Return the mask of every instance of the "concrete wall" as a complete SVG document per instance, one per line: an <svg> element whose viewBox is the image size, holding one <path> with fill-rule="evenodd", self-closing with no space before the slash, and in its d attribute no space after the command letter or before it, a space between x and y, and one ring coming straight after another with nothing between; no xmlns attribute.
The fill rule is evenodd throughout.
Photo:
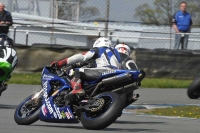
<svg viewBox="0 0 200 133"><path fill-rule="evenodd" d="M200 51L194 51L184 50L186 51L180 50L169 50L159 49L155 50L143 49L137 49L135 55L137 64L139 68L145 70L147 77L154 77L158 78L163 77L169 78L186 79L191 79L195 77L199 74L200 70Z"/></svg>
<svg viewBox="0 0 200 133"><path fill-rule="evenodd" d="M77 53L83 52L88 50L81 49L83 48L79 49L62 47L47 47L35 46L31 47L21 46L16 46L15 48L17 51L19 60L15 70L15 72L40 72L43 68L45 66L51 64L51 62L65 58Z"/></svg>
<svg viewBox="0 0 200 133"><path fill-rule="evenodd" d="M141 69L146 71L147 77L152 77L157 78L164 77L168 78L187 79L191 79L198 75L200 71L200 51L192 51L186 50L188 51L176 50L170 50L158 49L154 50L144 49L134 49L136 50L132 52L131 56L136 62L140 70ZM17 66L15 70L15 72L41 72L42 68L47 65L56 60L59 60L63 58L68 57L74 54L83 52L88 50L87 48L83 47L76 48L63 46L61 47L45 47L40 45L36 45L36 46L29 47L23 46L16 46L16 49L18 53L19 61Z"/></svg>

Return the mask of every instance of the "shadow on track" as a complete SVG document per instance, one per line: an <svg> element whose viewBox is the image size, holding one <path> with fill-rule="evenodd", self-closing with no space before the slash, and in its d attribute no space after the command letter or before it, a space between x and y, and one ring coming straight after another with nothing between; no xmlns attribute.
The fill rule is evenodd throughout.
<svg viewBox="0 0 200 133"><path fill-rule="evenodd" d="M0 109L16 109L17 107L17 105L8 105L0 104Z"/></svg>
<svg viewBox="0 0 200 133"><path fill-rule="evenodd" d="M75 126L66 125L62 123L63 124L57 125L51 125L53 124L49 125L29 125L32 126L44 127L48 127L59 128L65 128L78 129L82 129L80 130L85 129L84 127L80 126L79 125ZM69 124L70 124L70 123L69 122ZM73 122L73 124L74 124L74 123Z"/></svg>
<svg viewBox="0 0 200 133"><path fill-rule="evenodd" d="M167 122L140 122L128 121L124 121L118 120L113 123L120 124L151 124L149 125L154 124L165 124Z"/></svg>
<svg viewBox="0 0 200 133"><path fill-rule="evenodd" d="M112 131L125 132L139 132L143 131L154 132L160 132L160 130L152 129L145 129L135 128L131 129L127 128L111 128L107 127L109 128L104 129L104 131Z"/></svg>
<svg viewBox="0 0 200 133"><path fill-rule="evenodd" d="M114 132L112 131L123 132L139 132L143 131L154 132L160 132L159 130L153 129L146 129L132 128L134 129L126 128L113 128L107 127L109 128L106 128L100 131L110 131ZM83 127L79 125L75 126L65 125L31 125L31 126L46 127L51 128L49 127L56 128L64 128L68 129L66 128L72 129L78 130L76 129L84 130L82 129L86 130L88 130Z"/></svg>

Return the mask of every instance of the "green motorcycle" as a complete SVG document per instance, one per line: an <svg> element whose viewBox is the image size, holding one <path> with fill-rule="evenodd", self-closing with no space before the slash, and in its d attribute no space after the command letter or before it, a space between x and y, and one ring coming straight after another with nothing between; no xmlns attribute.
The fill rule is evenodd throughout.
<svg viewBox="0 0 200 133"><path fill-rule="evenodd" d="M18 60L17 56L17 52L16 51L13 47L13 40L10 38L5 34L0 34L0 95L1 97L1 93L7 89L7 84L3 84L10 79L12 71L13 71L16 65Z"/></svg>

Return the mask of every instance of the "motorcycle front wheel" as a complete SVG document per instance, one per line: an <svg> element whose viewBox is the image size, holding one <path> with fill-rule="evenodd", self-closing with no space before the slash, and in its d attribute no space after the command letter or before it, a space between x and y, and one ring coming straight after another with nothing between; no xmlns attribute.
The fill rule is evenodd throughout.
<svg viewBox="0 0 200 133"><path fill-rule="evenodd" d="M33 95L31 95L28 97L20 103L15 111L14 115L14 119L17 124L22 125L29 125L37 121L38 119L39 121L39 116L40 108L42 104L42 103L40 100L37 104L35 103L34 105L33 101L30 101L33 99L31 99Z"/></svg>

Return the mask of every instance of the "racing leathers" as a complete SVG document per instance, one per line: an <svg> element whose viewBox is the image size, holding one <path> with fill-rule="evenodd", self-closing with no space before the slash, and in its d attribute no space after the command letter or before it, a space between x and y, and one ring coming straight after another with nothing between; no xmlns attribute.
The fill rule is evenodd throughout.
<svg viewBox="0 0 200 133"><path fill-rule="evenodd" d="M81 81L81 79L88 80L96 78L98 78L101 74L102 73L108 70L116 69L120 69L121 66L120 61L120 56L117 50L115 49L110 48L106 47L96 47L94 48L93 48L85 54L84 55L80 54L77 54L68 58L62 60L57 62L57 67L60 68L65 65L67 64L69 64L67 65L76 63L78 65L75 67L81 67L78 62L83 62L91 60L94 60L93 67L94 68L83 68L75 69L75 72L71 81L71 83L72 91L64 98L67 99L71 99L72 94L77 94L77 96L81 96L85 94L85 92L82 88Z"/></svg>
<svg viewBox="0 0 200 133"><path fill-rule="evenodd" d="M122 69L127 70L138 70L138 68L134 60L127 55L123 53L119 53L120 55L121 61L121 65ZM131 92L127 92L124 96L126 97L126 100L125 107L129 105L134 101L135 101L136 98L134 96L134 91L130 91ZM131 90L131 88L129 89Z"/></svg>
<svg viewBox="0 0 200 133"><path fill-rule="evenodd" d="M11 76L11 74L15 67L18 61L17 53L15 49L14 48L6 47L2 49L0 47L0 65L1 69L0 72L1 70L0 74L1 72L0 83L0 95L1 97L1 93L7 89L7 84L4 84L4 82L9 80Z"/></svg>
<svg viewBox="0 0 200 133"><path fill-rule="evenodd" d="M121 61L121 65L122 69L127 70L138 70L138 68L134 60L127 55L123 53L119 53L120 55Z"/></svg>

